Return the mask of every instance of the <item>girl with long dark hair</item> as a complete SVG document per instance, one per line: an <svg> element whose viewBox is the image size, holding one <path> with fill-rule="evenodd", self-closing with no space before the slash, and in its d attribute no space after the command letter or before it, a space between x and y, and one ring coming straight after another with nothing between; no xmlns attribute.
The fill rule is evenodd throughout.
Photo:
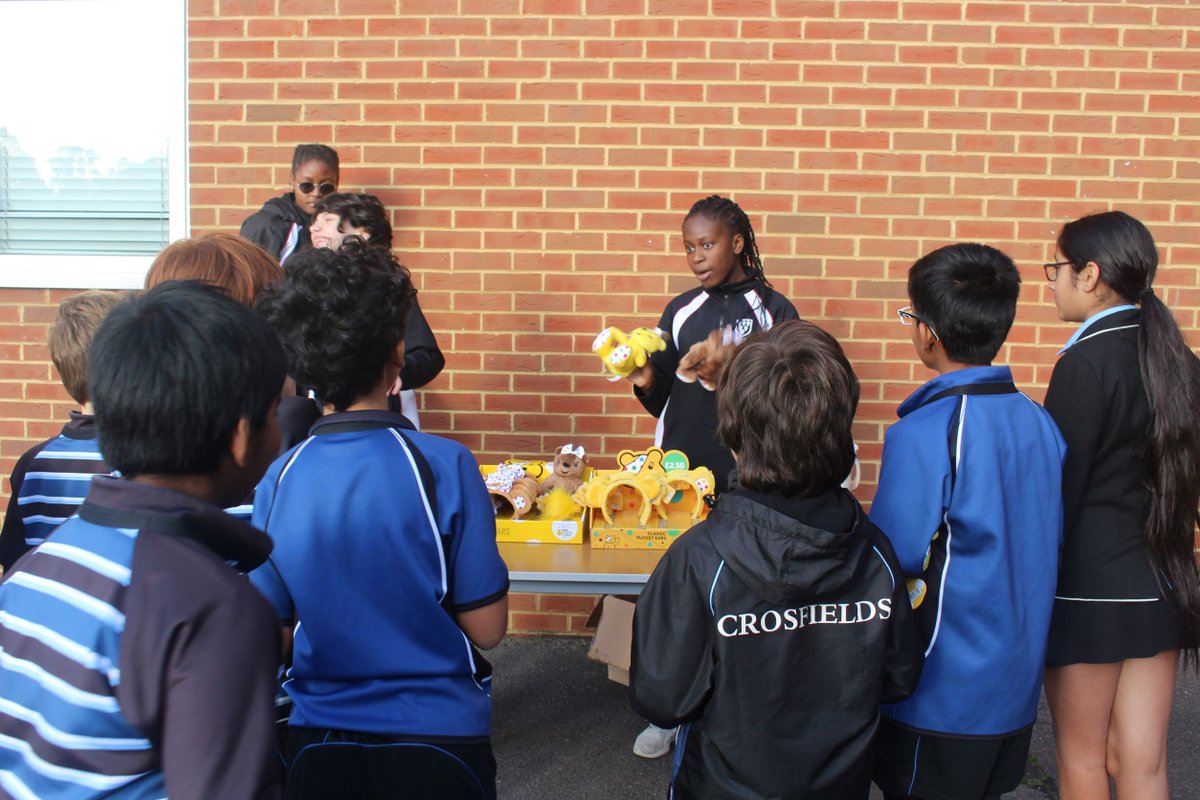
<svg viewBox="0 0 1200 800"><path fill-rule="evenodd" d="M1064 348L1050 380L1045 405L1061 429L1068 446L1064 474L1064 544L1049 641L1045 687L1054 720L1062 800L1108 796L1110 775L1120 798L1167 800L1166 737L1180 650L1195 664L1200 630L1200 583L1194 550L1200 488L1200 365L1171 313L1152 288L1159 256L1151 234L1141 222L1120 210L1086 216L1062 227L1056 261L1045 266L1062 320L1083 323Z"/></svg>

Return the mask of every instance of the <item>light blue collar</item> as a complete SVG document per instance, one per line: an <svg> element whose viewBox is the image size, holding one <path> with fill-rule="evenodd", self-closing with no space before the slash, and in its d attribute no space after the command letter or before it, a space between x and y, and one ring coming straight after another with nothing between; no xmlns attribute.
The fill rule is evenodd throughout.
<svg viewBox="0 0 1200 800"><path fill-rule="evenodd" d="M1059 356L1077 342L1087 328L1094 323L1113 314L1123 311L1132 310L1136 310L1136 306L1129 304L1124 304L1111 307L1098 312L1087 319L1080 325L1068 340L1065 345L1058 353Z"/></svg>

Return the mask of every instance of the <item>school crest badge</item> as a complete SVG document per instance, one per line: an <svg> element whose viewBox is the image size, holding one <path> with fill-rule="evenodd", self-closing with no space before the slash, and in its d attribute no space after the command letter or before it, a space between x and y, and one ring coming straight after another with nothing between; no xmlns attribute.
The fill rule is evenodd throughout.
<svg viewBox="0 0 1200 800"><path fill-rule="evenodd" d="M736 321L735 330L739 338L744 338L750 335L753 329L754 320L750 318L741 318Z"/></svg>

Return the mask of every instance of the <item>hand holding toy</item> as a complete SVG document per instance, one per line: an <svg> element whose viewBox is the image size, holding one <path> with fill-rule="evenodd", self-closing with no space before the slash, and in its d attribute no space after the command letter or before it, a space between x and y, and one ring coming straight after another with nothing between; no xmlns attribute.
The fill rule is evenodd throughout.
<svg viewBox="0 0 1200 800"><path fill-rule="evenodd" d="M600 333L593 342L592 350L603 360L606 369L612 374L611 380L627 378L640 368L647 364L651 353L665 350L666 346L665 335L661 330L642 327L634 330L627 335L618 327L609 327Z"/></svg>

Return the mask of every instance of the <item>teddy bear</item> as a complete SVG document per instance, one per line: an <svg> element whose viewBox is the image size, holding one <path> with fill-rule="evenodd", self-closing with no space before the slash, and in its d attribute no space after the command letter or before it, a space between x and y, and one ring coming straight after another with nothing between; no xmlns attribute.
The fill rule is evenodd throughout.
<svg viewBox="0 0 1200 800"><path fill-rule="evenodd" d="M690 383L698 381L706 390L713 391L726 362L734 350L745 338L728 325L714 330L705 339L695 343L680 360L676 373L680 380Z"/></svg>
<svg viewBox="0 0 1200 800"><path fill-rule="evenodd" d="M602 360L606 369L612 374L610 380L618 380L629 376L648 362L651 353L666 350L665 334L662 330L642 327L635 329L627 335L618 327L609 327L602 331L593 342L592 349Z"/></svg>
<svg viewBox="0 0 1200 800"><path fill-rule="evenodd" d="M583 475L588 465L587 454L582 446L576 447L569 443L561 448L559 452L555 454L550 465L549 474L542 482L540 494L545 495L556 489L562 489L572 496L583 482Z"/></svg>

